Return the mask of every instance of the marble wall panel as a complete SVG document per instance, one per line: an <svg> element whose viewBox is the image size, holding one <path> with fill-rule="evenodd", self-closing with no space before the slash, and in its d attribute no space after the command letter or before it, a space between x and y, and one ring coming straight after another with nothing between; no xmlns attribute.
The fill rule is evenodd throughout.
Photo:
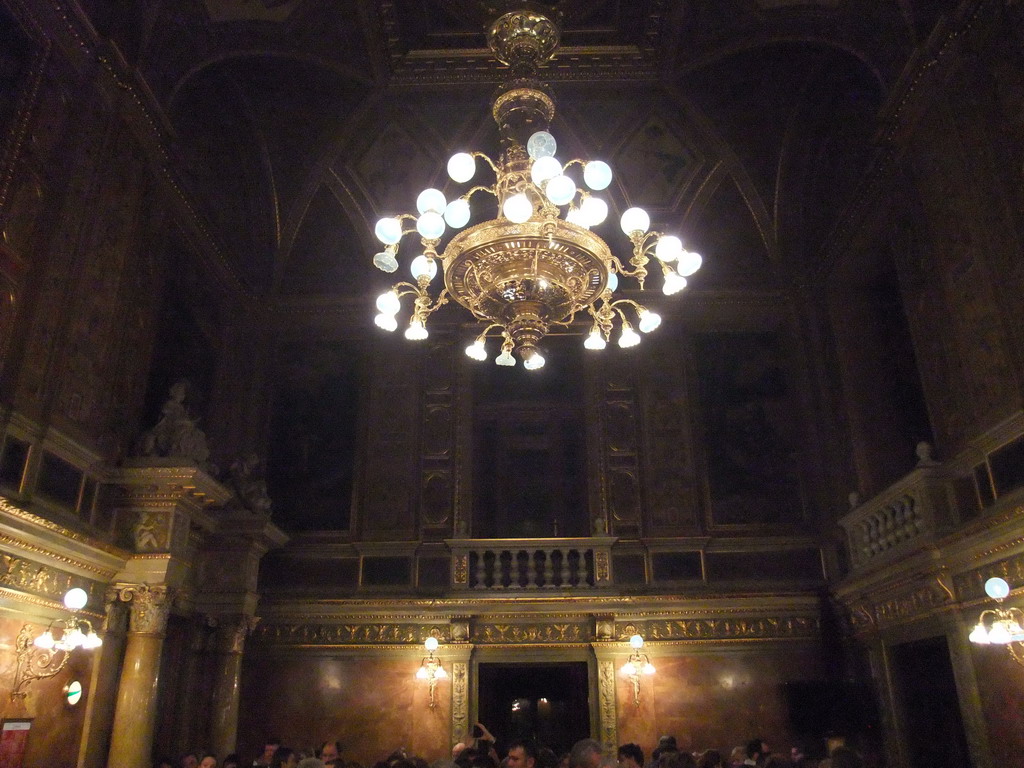
<svg viewBox="0 0 1024 768"><path fill-rule="evenodd" d="M24 760L24 766L51 766L55 768L75 768L77 762L88 698L90 694L90 666L94 655L80 649L76 651L62 671L50 679L33 681L27 686L28 696L21 702L13 702L9 695L14 686L16 666L15 642L24 620L3 616L0 620L0 719L15 718L31 718L32 722ZM72 680L77 680L84 685L84 696L75 708L65 704L63 687ZM33 623L33 628L40 633L46 626L42 624Z"/></svg>
<svg viewBox="0 0 1024 768"><path fill-rule="evenodd" d="M987 728L993 766L1013 765L1024 752L1024 667L1014 662L1005 649L992 647L974 647L973 657L978 680L982 711Z"/></svg>
<svg viewBox="0 0 1024 768"><path fill-rule="evenodd" d="M787 683L812 679L821 674L820 663L814 650L764 650L751 647L749 652L651 657L657 671L653 676L642 676L639 707L634 704L632 683L620 670L627 656L616 660L618 731L618 743L634 742L639 744L648 756L662 734L675 735L681 750L691 751L715 748L727 755L730 749L756 736L767 739L773 751L788 752L798 735L792 727L786 688Z"/></svg>
<svg viewBox="0 0 1024 768"><path fill-rule="evenodd" d="M246 763L258 753L265 735L279 736L285 744L299 749L314 746L333 736L342 741L344 757L368 766L402 746L412 755L422 756L429 762L450 755L451 680L439 681L436 693L437 707L429 708L427 684L414 678L419 663L417 659L400 659L365 656L334 656L322 654L300 653L286 656L246 658L243 670L238 746Z"/></svg>

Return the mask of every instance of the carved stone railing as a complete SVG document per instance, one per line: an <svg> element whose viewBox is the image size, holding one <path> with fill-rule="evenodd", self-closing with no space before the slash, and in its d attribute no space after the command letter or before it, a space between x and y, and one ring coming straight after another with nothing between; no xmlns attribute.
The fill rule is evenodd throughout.
<svg viewBox="0 0 1024 768"><path fill-rule="evenodd" d="M853 570L862 570L875 567L909 555L921 549L954 526L957 518L952 480L948 473L932 462L922 462L913 471L881 493L864 503L858 503L855 497L851 497L852 511L838 521L847 535Z"/></svg>
<svg viewBox="0 0 1024 768"><path fill-rule="evenodd" d="M588 538L507 539L464 539L447 541L452 553L452 585L453 590L504 591L584 590L606 588L612 585L611 562L611 548L616 539L611 536Z"/></svg>

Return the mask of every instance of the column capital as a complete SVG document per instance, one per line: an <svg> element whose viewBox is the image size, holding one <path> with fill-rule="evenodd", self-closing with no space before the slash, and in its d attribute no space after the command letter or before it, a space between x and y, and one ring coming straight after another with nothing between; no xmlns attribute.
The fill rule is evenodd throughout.
<svg viewBox="0 0 1024 768"><path fill-rule="evenodd" d="M216 641L216 648L219 653L232 654L239 654L243 653L246 638L250 635L260 621L259 617L244 614L233 616L217 618Z"/></svg>
<svg viewBox="0 0 1024 768"><path fill-rule="evenodd" d="M142 634L163 635L166 628L169 612L175 596L174 590L164 585L130 584L116 584L111 589L119 600L129 604L129 631L133 634Z"/></svg>

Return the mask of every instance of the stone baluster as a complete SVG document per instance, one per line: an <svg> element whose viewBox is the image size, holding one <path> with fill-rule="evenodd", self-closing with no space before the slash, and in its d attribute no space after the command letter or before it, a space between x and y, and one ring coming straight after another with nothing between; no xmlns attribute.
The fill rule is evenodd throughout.
<svg viewBox="0 0 1024 768"><path fill-rule="evenodd" d="M544 588L552 589L555 588L554 579L553 549L545 549L543 552L545 557L544 576Z"/></svg>
<svg viewBox="0 0 1024 768"><path fill-rule="evenodd" d="M567 549L561 549L561 584L562 588L569 588L571 585L570 556L571 550Z"/></svg>
<svg viewBox="0 0 1024 768"><path fill-rule="evenodd" d="M537 553L534 549L533 551L527 551L527 589L534 589L538 588L537 567L536 563Z"/></svg>
<svg viewBox="0 0 1024 768"><path fill-rule="evenodd" d="M485 561L486 555L486 551L481 550L478 554L477 558L476 575L476 589L486 589L486 566Z"/></svg>
<svg viewBox="0 0 1024 768"><path fill-rule="evenodd" d="M116 705L109 753L108 768L136 768L150 764L154 735L161 654L170 606L167 586L125 585L119 587L119 599L130 604L129 628Z"/></svg>
<svg viewBox="0 0 1024 768"><path fill-rule="evenodd" d="M589 572L586 559L586 550L579 550L578 571L578 581L577 586L581 588L585 588L589 586Z"/></svg>

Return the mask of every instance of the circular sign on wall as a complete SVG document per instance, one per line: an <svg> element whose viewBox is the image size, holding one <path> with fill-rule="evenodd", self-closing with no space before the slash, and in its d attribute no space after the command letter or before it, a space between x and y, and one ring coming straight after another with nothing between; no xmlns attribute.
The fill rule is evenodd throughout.
<svg viewBox="0 0 1024 768"><path fill-rule="evenodd" d="M77 705L83 696L83 685L77 680L71 682L64 687L64 692L68 705L73 706Z"/></svg>

